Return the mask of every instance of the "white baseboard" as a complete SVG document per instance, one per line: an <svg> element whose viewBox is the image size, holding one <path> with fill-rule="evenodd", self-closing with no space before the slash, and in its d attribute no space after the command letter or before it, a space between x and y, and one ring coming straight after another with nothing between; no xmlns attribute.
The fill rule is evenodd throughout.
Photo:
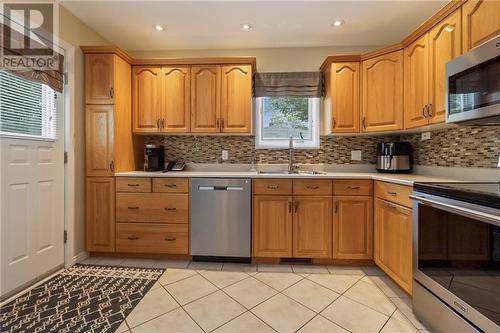
<svg viewBox="0 0 500 333"><path fill-rule="evenodd" d="M71 259L71 264L70 266L74 265L74 264L82 262L84 260L89 257L89 253L85 251L82 251Z"/></svg>

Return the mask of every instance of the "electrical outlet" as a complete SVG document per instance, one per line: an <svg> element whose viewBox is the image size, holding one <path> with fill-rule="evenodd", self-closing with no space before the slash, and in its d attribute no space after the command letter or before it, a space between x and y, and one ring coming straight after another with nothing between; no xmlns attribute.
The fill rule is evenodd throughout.
<svg viewBox="0 0 500 333"><path fill-rule="evenodd" d="M431 138L431 132L423 132L421 135L421 140L423 141L432 139Z"/></svg>
<svg viewBox="0 0 500 333"><path fill-rule="evenodd" d="M363 158L361 156L362 152L359 150L355 150L357 151L351 151L351 160L359 161Z"/></svg>
<svg viewBox="0 0 500 333"><path fill-rule="evenodd" d="M228 151L226 150L222 150L222 160L228 160Z"/></svg>

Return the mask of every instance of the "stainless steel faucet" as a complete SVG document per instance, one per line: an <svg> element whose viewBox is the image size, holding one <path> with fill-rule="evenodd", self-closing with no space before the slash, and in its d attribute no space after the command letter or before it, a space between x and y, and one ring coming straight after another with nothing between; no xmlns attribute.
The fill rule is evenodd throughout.
<svg viewBox="0 0 500 333"><path fill-rule="evenodd" d="M294 136L290 135L289 140L289 158L288 173L293 173L294 169L294 165L293 160L294 156L293 137Z"/></svg>

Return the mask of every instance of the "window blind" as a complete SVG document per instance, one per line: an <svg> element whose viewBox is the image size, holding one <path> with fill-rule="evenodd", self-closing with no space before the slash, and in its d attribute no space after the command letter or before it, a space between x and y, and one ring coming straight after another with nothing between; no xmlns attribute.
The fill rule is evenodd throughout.
<svg viewBox="0 0 500 333"><path fill-rule="evenodd" d="M3 70L0 73L0 131L2 134L23 135L40 137L46 139L56 139L56 92L47 85L22 78Z"/></svg>

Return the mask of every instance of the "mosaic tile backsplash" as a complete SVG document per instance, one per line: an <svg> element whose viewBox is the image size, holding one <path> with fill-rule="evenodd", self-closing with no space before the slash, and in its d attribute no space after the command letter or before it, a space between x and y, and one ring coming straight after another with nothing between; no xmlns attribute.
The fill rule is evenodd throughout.
<svg viewBox="0 0 500 333"><path fill-rule="evenodd" d="M471 167L492 168L497 166L500 149L500 126L493 127L462 127L440 130L432 132L431 139L426 141L420 141L420 134L389 136L322 136L320 149L295 150L295 163L308 164L375 164L376 158L376 143L385 141L404 140L410 141L414 148L414 159L416 165L459 167ZM195 163L249 163L253 162L265 164L288 163L288 150L279 150L255 149L255 138L251 136L147 136L146 143L162 144L166 147L167 160L179 160ZM351 150L362 150L362 161L351 161ZM228 150L229 160L221 161L221 150Z"/></svg>

